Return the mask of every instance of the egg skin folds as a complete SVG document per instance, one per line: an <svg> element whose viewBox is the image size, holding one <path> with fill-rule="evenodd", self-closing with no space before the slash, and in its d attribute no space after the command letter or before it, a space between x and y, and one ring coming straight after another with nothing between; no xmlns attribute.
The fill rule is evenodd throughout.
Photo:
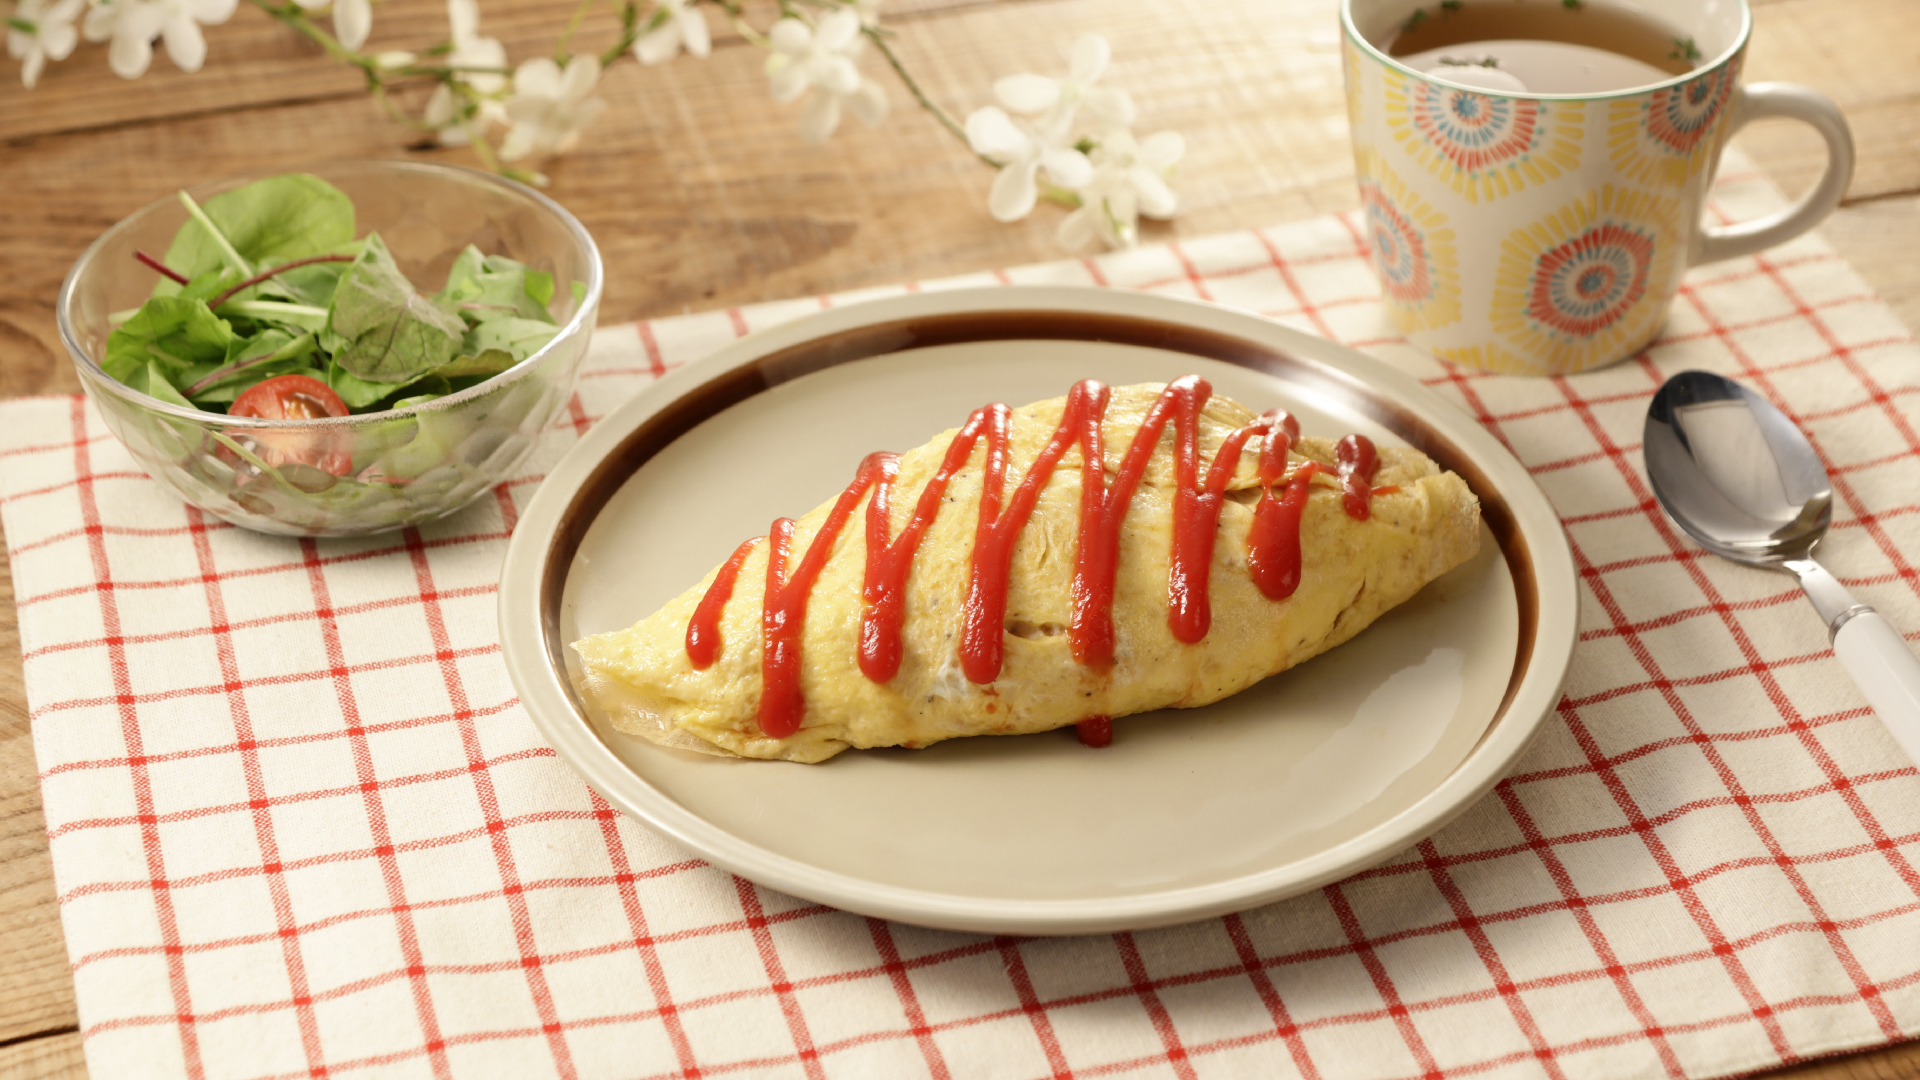
<svg viewBox="0 0 1920 1080"><path fill-rule="evenodd" d="M728 756L818 763L850 747L921 747L959 736L1032 733L1071 725L1084 718L1208 705L1348 640L1385 612L1478 551L1481 532L1477 500L1461 479L1414 450L1382 446L1369 519L1355 521L1343 508L1333 439L1303 437L1291 447L1289 470L1314 460L1330 471L1314 478L1301 522L1302 575L1294 595L1278 602L1264 597L1247 570L1247 536L1262 489L1257 473L1262 437L1247 442L1227 489L1213 546L1208 596L1213 617L1205 638L1191 645L1177 640L1168 625L1168 579L1173 547L1175 424L1166 424L1120 527L1112 609L1115 649L1111 667L1091 668L1074 660L1068 632L1081 502L1081 456L1077 443L1059 460L1013 548L1003 629L1004 663L992 683L975 685L961 670L959 648L983 478L984 438L954 478L912 561L906 584L900 668L888 683L874 683L860 669L867 494L838 536L809 598L800 639L804 715L800 729L785 739L767 738L756 721L761 691L761 612L769 544L753 545L719 621L722 649L709 668L695 669L686 650L688 623L718 570L628 629L592 636L572 644L582 663L575 684L590 708L622 730L673 747ZM1103 462L1110 488L1137 430L1165 388L1163 384L1115 387L1103 421ZM1063 396L1013 410L1004 491L1009 498L1061 422ZM890 507L891 535L898 536L957 432L953 428L902 456ZM1227 437L1257 418L1237 401L1214 395L1200 412L1197 440L1202 478ZM797 566L827 517L831 501L798 519L787 567Z"/></svg>

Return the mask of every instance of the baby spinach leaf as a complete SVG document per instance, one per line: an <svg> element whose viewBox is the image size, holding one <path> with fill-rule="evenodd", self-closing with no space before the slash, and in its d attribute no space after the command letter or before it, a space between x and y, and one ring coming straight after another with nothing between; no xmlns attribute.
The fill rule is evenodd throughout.
<svg viewBox="0 0 1920 1080"><path fill-rule="evenodd" d="M178 287L177 296L205 301L217 296L241 280L235 271L223 265L195 276L186 284Z"/></svg>
<svg viewBox="0 0 1920 1080"><path fill-rule="evenodd" d="M334 358L345 371L365 381L394 384L405 383L447 362L459 351L465 324L429 299L415 292L376 233L368 234L362 253L341 278L335 293L328 328L351 343Z"/></svg>
<svg viewBox="0 0 1920 1080"><path fill-rule="evenodd" d="M484 350L478 355L462 355L430 373L450 379L476 376L489 377L508 370L520 361L505 350Z"/></svg>
<svg viewBox="0 0 1920 1080"><path fill-rule="evenodd" d="M553 276L547 272L535 270L518 261L504 255L491 255L485 257L485 264L488 270L495 273L517 273L524 276L526 294L540 305L540 317L552 321L546 308L551 302L554 292Z"/></svg>
<svg viewBox="0 0 1920 1080"><path fill-rule="evenodd" d="M497 256L482 256L470 245L456 261L447 286L436 298L470 321L478 322L508 316L552 322L545 305L552 292L552 276L530 270L515 260Z"/></svg>
<svg viewBox="0 0 1920 1080"><path fill-rule="evenodd" d="M267 356L289 345L297 337L283 329L270 327L262 330L250 338L236 338L229 346L226 359L228 365L240 363ZM310 347L312 335L300 335L307 338Z"/></svg>
<svg viewBox="0 0 1920 1080"><path fill-rule="evenodd" d="M169 380L159 361L150 361L143 367L136 370L130 379L124 380L132 389L163 401L188 408L196 407L182 395Z"/></svg>
<svg viewBox="0 0 1920 1080"><path fill-rule="evenodd" d="M434 373L430 373L401 388L393 391L392 399L382 405L383 408L393 408L393 400L422 396L438 398L451 393L452 387L448 380Z"/></svg>
<svg viewBox="0 0 1920 1080"><path fill-rule="evenodd" d="M555 291L553 275L547 272L530 269L525 269L525 291L539 306L539 317L549 322L553 321L549 308Z"/></svg>
<svg viewBox="0 0 1920 1080"><path fill-rule="evenodd" d="M200 393L192 395L191 399L196 405L217 410L229 405L252 387L267 379L286 374L300 374L319 379L321 373L312 367L310 357L298 357L277 361L262 361L243 369L230 378Z"/></svg>
<svg viewBox="0 0 1920 1080"><path fill-rule="evenodd" d="M406 400L435 398L477 383L509 369L519 361L504 351L492 350L477 356L463 355L400 386L360 379L340 368L338 364L331 365L324 380L352 410L365 409L403 391L411 391ZM386 404L384 408L401 408L397 400Z"/></svg>
<svg viewBox="0 0 1920 1080"><path fill-rule="evenodd" d="M226 362L216 365L197 365L175 376L175 382L192 401L202 404L231 402L242 392L264 378L308 367L315 347L314 336L310 333L294 336L279 328L268 328L250 338L236 340L230 344Z"/></svg>
<svg viewBox="0 0 1920 1080"><path fill-rule="evenodd" d="M283 271L255 288L261 296L287 300L296 303L324 308L330 305L340 279L352 264L343 261L307 264ZM363 246L356 241L319 254L359 256Z"/></svg>
<svg viewBox="0 0 1920 1080"><path fill-rule="evenodd" d="M449 270L446 284L440 296L444 298L454 295L472 278L479 274L486 272L485 256L478 248L470 244L459 253Z"/></svg>
<svg viewBox="0 0 1920 1080"><path fill-rule="evenodd" d="M355 239L355 215L351 200L328 182L308 174L286 174L257 181L210 198L201 205L204 212L238 253L257 267L328 252ZM225 264L218 242L199 221L190 219L177 233L163 261L191 279Z"/></svg>
<svg viewBox="0 0 1920 1080"><path fill-rule="evenodd" d="M373 382L361 379L344 370L337 361L328 364L324 380L350 409L356 411L365 410L396 390L394 384Z"/></svg>
<svg viewBox="0 0 1920 1080"><path fill-rule="evenodd" d="M145 302L134 316L110 333L101 367L111 376L131 386L134 373L155 360L172 370L183 371L194 365L209 362L223 362L234 335L230 324L217 316L200 300L172 297L154 297Z"/></svg>
<svg viewBox="0 0 1920 1080"><path fill-rule="evenodd" d="M231 300L221 305L220 311L223 316L245 319L255 323L278 324L305 332L319 333L326 327L329 315L327 308L281 301L261 300Z"/></svg>
<svg viewBox="0 0 1920 1080"><path fill-rule="evenodd" d="M480 323L467 332L464 343L465 351L477 357L492 349L510 354L515 360L524 359L540 349L556 335L558 329L552 323L514 317L501 317Z"/></svg>

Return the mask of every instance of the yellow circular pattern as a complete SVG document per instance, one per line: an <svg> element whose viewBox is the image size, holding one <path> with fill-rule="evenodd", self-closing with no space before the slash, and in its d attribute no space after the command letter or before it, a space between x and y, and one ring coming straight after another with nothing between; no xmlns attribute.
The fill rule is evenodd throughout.
<svg viewBox="0 0 1920 1080"><path fill-rule="evenodd" d="M1496 199L1562 175L1580 164L1585 102L1507 97L1438 85L1390 69L1385 72L1385 118L1393 138L1426 169L1471 202Z"/></svg>
<svg viewBox="0 0 1920 1080"><path fill-rule="evenodd" d="M1738 74L1737 64L1730 63L1680 85L1616 100L1609 107L1607 140L1610 163L1623 176L1650 187L1679 188L1693 180L1716 159L1726 115Z"/></svg>
<svg viewBox="0 0 1920 1080"><path fill-rule="evenodd" d="M1414 193L1373 153L1362 148L1355 154L1362 207L1362 223L1370 256L1390 317L1403 332L1434 330L1457 322L1461 319L1460 285L1455 236L1445 217Z"/></svg>
<svg viewBox="0 0 1920 1080"><path fill-rule="evenodd" d="M1678 204L1674 199L1609 184L1510 234L1503 243L1489 318L1496 332L1542 373L1569 373L1615 360L1647 343L1658 332L1685 252L1678 231Z"/></svg>

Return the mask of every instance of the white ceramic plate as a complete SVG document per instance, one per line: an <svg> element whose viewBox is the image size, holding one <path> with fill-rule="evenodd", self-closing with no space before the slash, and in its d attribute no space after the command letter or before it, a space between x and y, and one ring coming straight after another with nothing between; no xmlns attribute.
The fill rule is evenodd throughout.
<svg viewBox="0 0 1920 1080"><path fill-rule="evenodd" d="M801 898L934 927L1029 934L1082 933L1163 925L1245 908L1317 887L1388 858L1439 828L1502 777L1557 699L1575 641L1576 576L1556 515L1524 469L1472 419L1408 376L1370 357L1255 316L1203 304L1117 291L1065 288L998 288L912 295L834 310L750 337L667 377L604 419L551 472L518 524L502 574L503 652L528 711L556 751L608 800L714 864ZM1211 707L1122 718L1110 749L1087 750L1070 733L955 740L924 750L849 751L821 765L729 760L670 750L621 733L587 711L570 687L571 640L631 624L702 577L740 542L839 493L869 450L910 450L990 400L1018 405L1064 394L1076 380L1165 381L1190 372L1258 411L1284 405L1312 435L1359 431L1384 444L1413 444L1464 476L1479 496L1490 528L1482 552L1342 647Z"/></svg>

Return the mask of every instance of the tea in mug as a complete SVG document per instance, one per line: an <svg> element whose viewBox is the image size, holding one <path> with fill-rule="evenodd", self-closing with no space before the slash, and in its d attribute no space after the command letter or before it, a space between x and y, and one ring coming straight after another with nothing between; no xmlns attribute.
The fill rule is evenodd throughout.
<svg viewBox="0 0 1920 1080"><path fill-rule="evenodd" d="M1703 58L1689 35L1637 10L1596 0L1440 0L1416 10L1384 47L1390 56L1417 71L1483 89L1536 94L1586 94L1607 93L1656 84L1693 70Z"/></svg>

